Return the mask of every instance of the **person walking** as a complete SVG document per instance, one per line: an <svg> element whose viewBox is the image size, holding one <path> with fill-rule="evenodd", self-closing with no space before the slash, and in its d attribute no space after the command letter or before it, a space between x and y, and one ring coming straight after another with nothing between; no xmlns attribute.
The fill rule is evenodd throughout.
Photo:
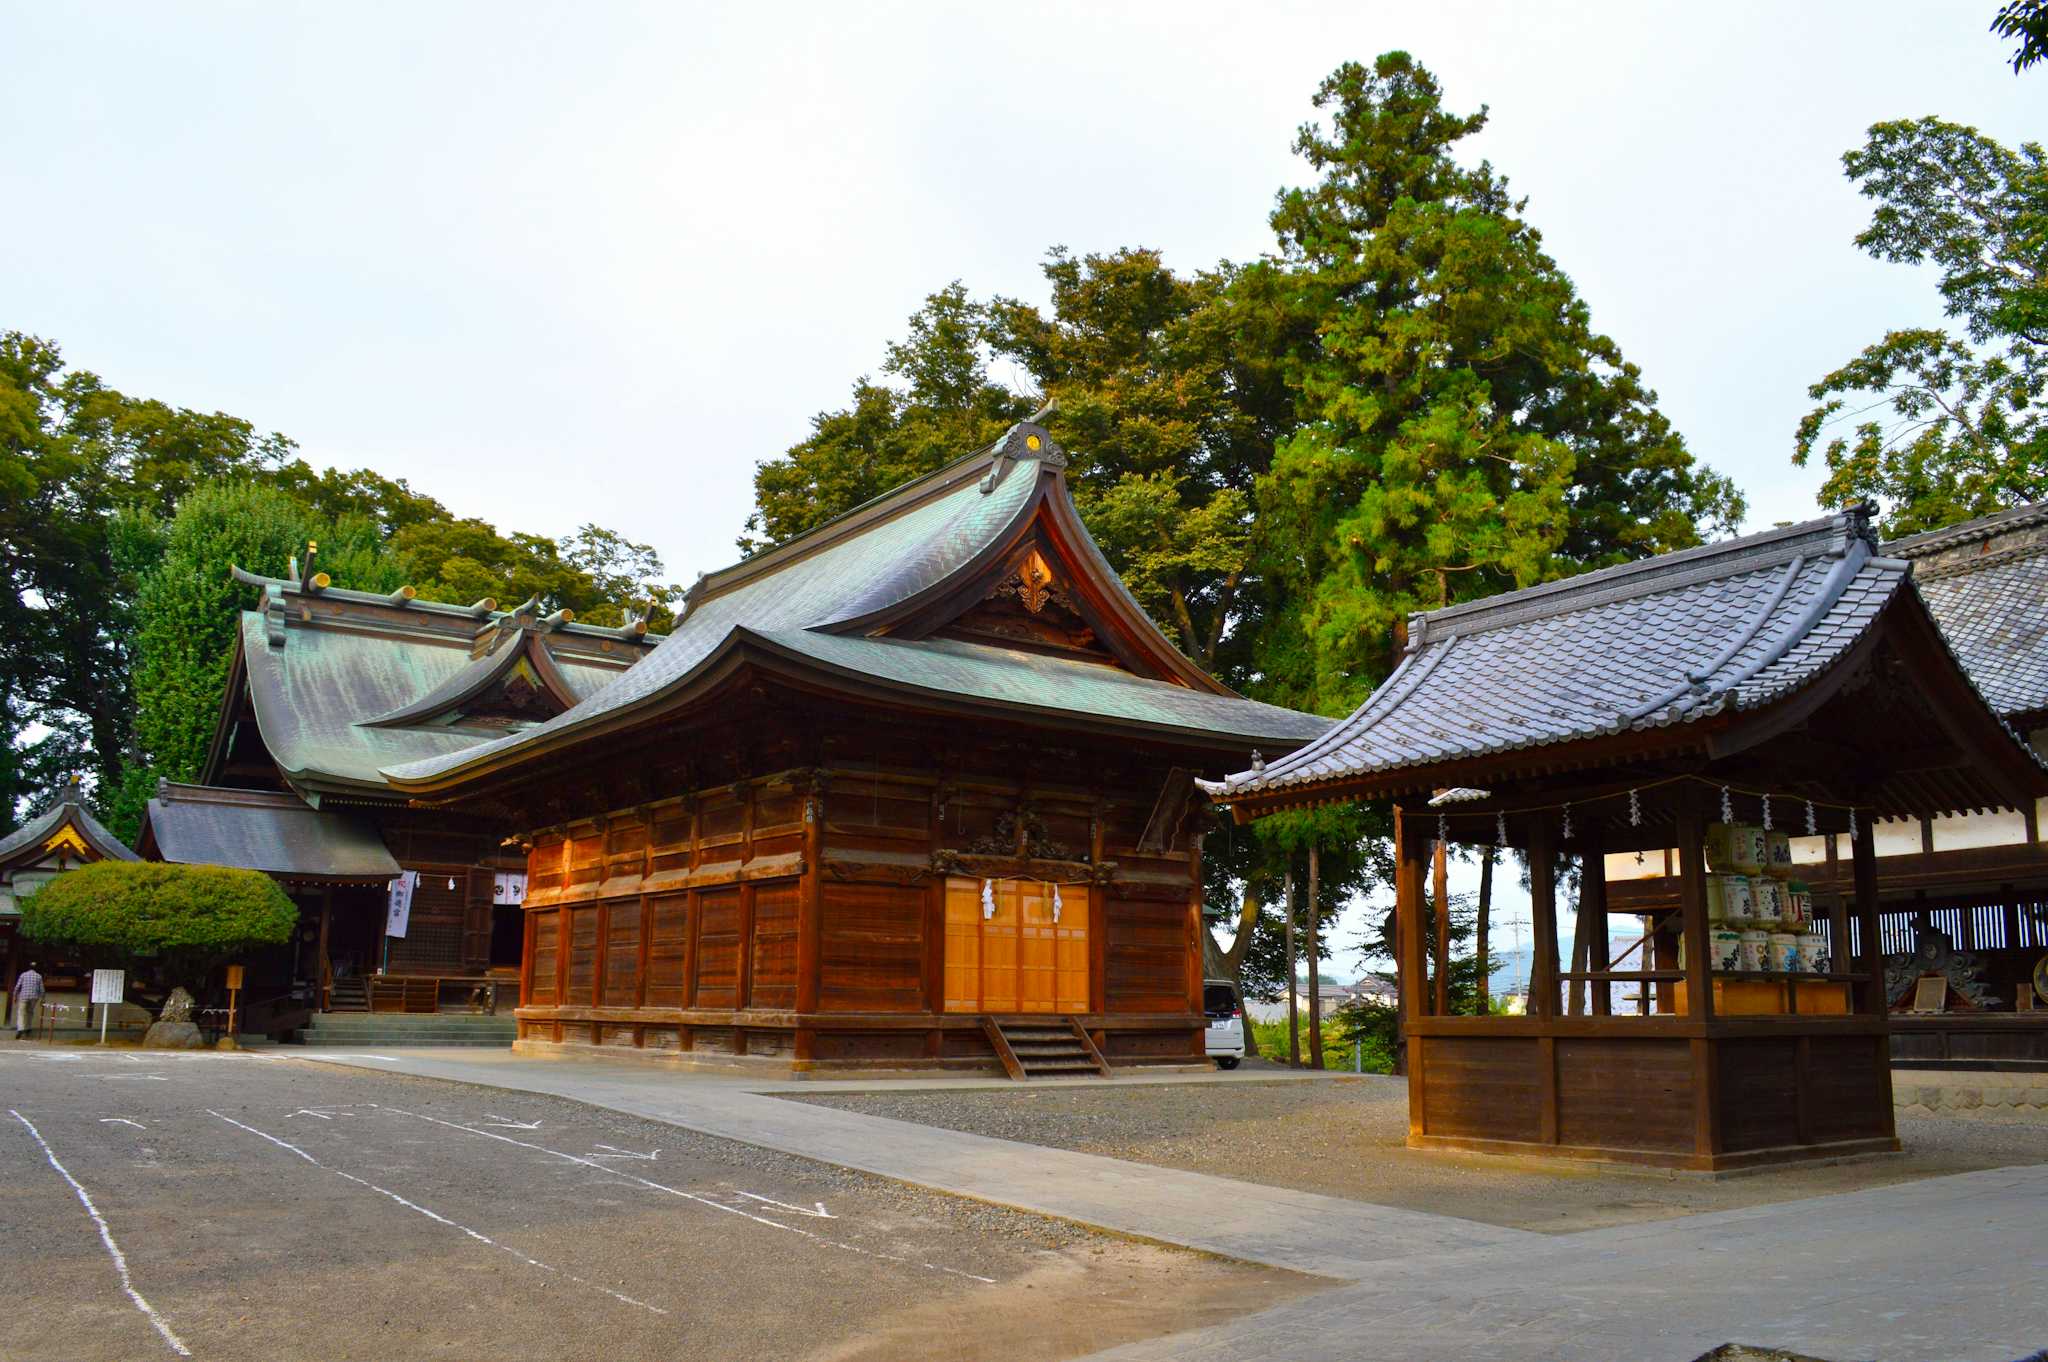
<svg viewBox="0 0 2048 1362"><path fill-rule="evenodd" d="M33 1029L45 991L43 978L37 969L34 961L17 978L11 991L15 1037L18 1042L25 1033Z"/></svg>

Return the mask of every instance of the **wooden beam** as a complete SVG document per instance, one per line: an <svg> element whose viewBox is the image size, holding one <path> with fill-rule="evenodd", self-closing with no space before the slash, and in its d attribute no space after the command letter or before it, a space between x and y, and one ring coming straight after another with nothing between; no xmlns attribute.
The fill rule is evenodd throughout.
<svg viewBox="0 0 2048 1362"><path fill-rule="evenodd" d="M1857 956L1856 971L1868 977L1856 987L1861 994L1857 1011L1870 1016L1885 1016L1888 1010L1883 973L1883 954L1880 933L1877 874L1875 861L1873 819L1859 818L1852 846L1856 915L1862 940L1862 949Z"/></svg>
<svg viewBox="0 0 2048 1362"><path fill-rule="evenodd" d="M1422 870L1418 841L1402 808L1395 805L1396 875L1396 943L1401 1012L1404 1019L1413 1020L1425 1016L1426 969L1424 958L1422 926L1423 909Z"/></svg>
<svg viewBox="0 0 2048 1362"><path fill-rule="evenodd" d="M1610 937L1608 927L1608 909L1603 851L1599 842L1589 840L1584 846L1580 882L1580 929L1587 934L1590 950L1597 953L1599 962L1594 969L1609 968ZM1592 985L1591 1010L1594 1015L1603 1016L1612 1015L1612 987L1605 982Z"/></svg>

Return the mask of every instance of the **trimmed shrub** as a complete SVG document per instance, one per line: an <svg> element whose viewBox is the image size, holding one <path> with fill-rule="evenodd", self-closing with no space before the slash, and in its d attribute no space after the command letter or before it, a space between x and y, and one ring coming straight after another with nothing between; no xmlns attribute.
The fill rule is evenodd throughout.
<svg viewBox="0 0 2048 1362"><path fill-rule="evenodd" d="M275 882L261 872L229 867L141 862L101 861L59 875L22 901L21 933L27 940L70 950L93 962L118 963L157 975L166 986L181 984L197 992L214 967L251 951L288 942L298 919L297 909Z"/></svg>

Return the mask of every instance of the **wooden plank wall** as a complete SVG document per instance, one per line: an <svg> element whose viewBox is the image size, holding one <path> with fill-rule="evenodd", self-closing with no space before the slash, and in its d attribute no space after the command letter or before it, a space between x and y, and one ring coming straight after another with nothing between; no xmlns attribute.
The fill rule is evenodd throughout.
<svg viewBox="0 0 2048 1362"><path fill-rule="evenodd" d="M1106 1054L1132 1061L1200 1057L1199 864L1191 850L1136 851L1157 790L1106 796L1096 790L887 770L806 768L666 799L534 835L529 855L522 1039L790 1057L827 1063L979 1061L989 1056L973 1017L945 1017L946 879L990 875L1072 883L1112 861L1110 881L1076 897L1079 917L1059 930L1040 922L1033 942L1063 1011L1086 1016Z"/></svg>

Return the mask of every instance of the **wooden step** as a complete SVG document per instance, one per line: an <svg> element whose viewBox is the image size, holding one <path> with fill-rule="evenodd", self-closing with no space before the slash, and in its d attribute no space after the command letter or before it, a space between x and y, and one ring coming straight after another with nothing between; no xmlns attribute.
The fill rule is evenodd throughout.
<svg viewBox="0 0 2048 1362"><path fill-rule="evenodd" d="M1076 1017L1003 1019L991 1016L982 1018L983 1031L1011 1080L1024 1081L1033 1075L1057 1075L1089 1073L1110 1077L1109 1067Z"/></svg>

